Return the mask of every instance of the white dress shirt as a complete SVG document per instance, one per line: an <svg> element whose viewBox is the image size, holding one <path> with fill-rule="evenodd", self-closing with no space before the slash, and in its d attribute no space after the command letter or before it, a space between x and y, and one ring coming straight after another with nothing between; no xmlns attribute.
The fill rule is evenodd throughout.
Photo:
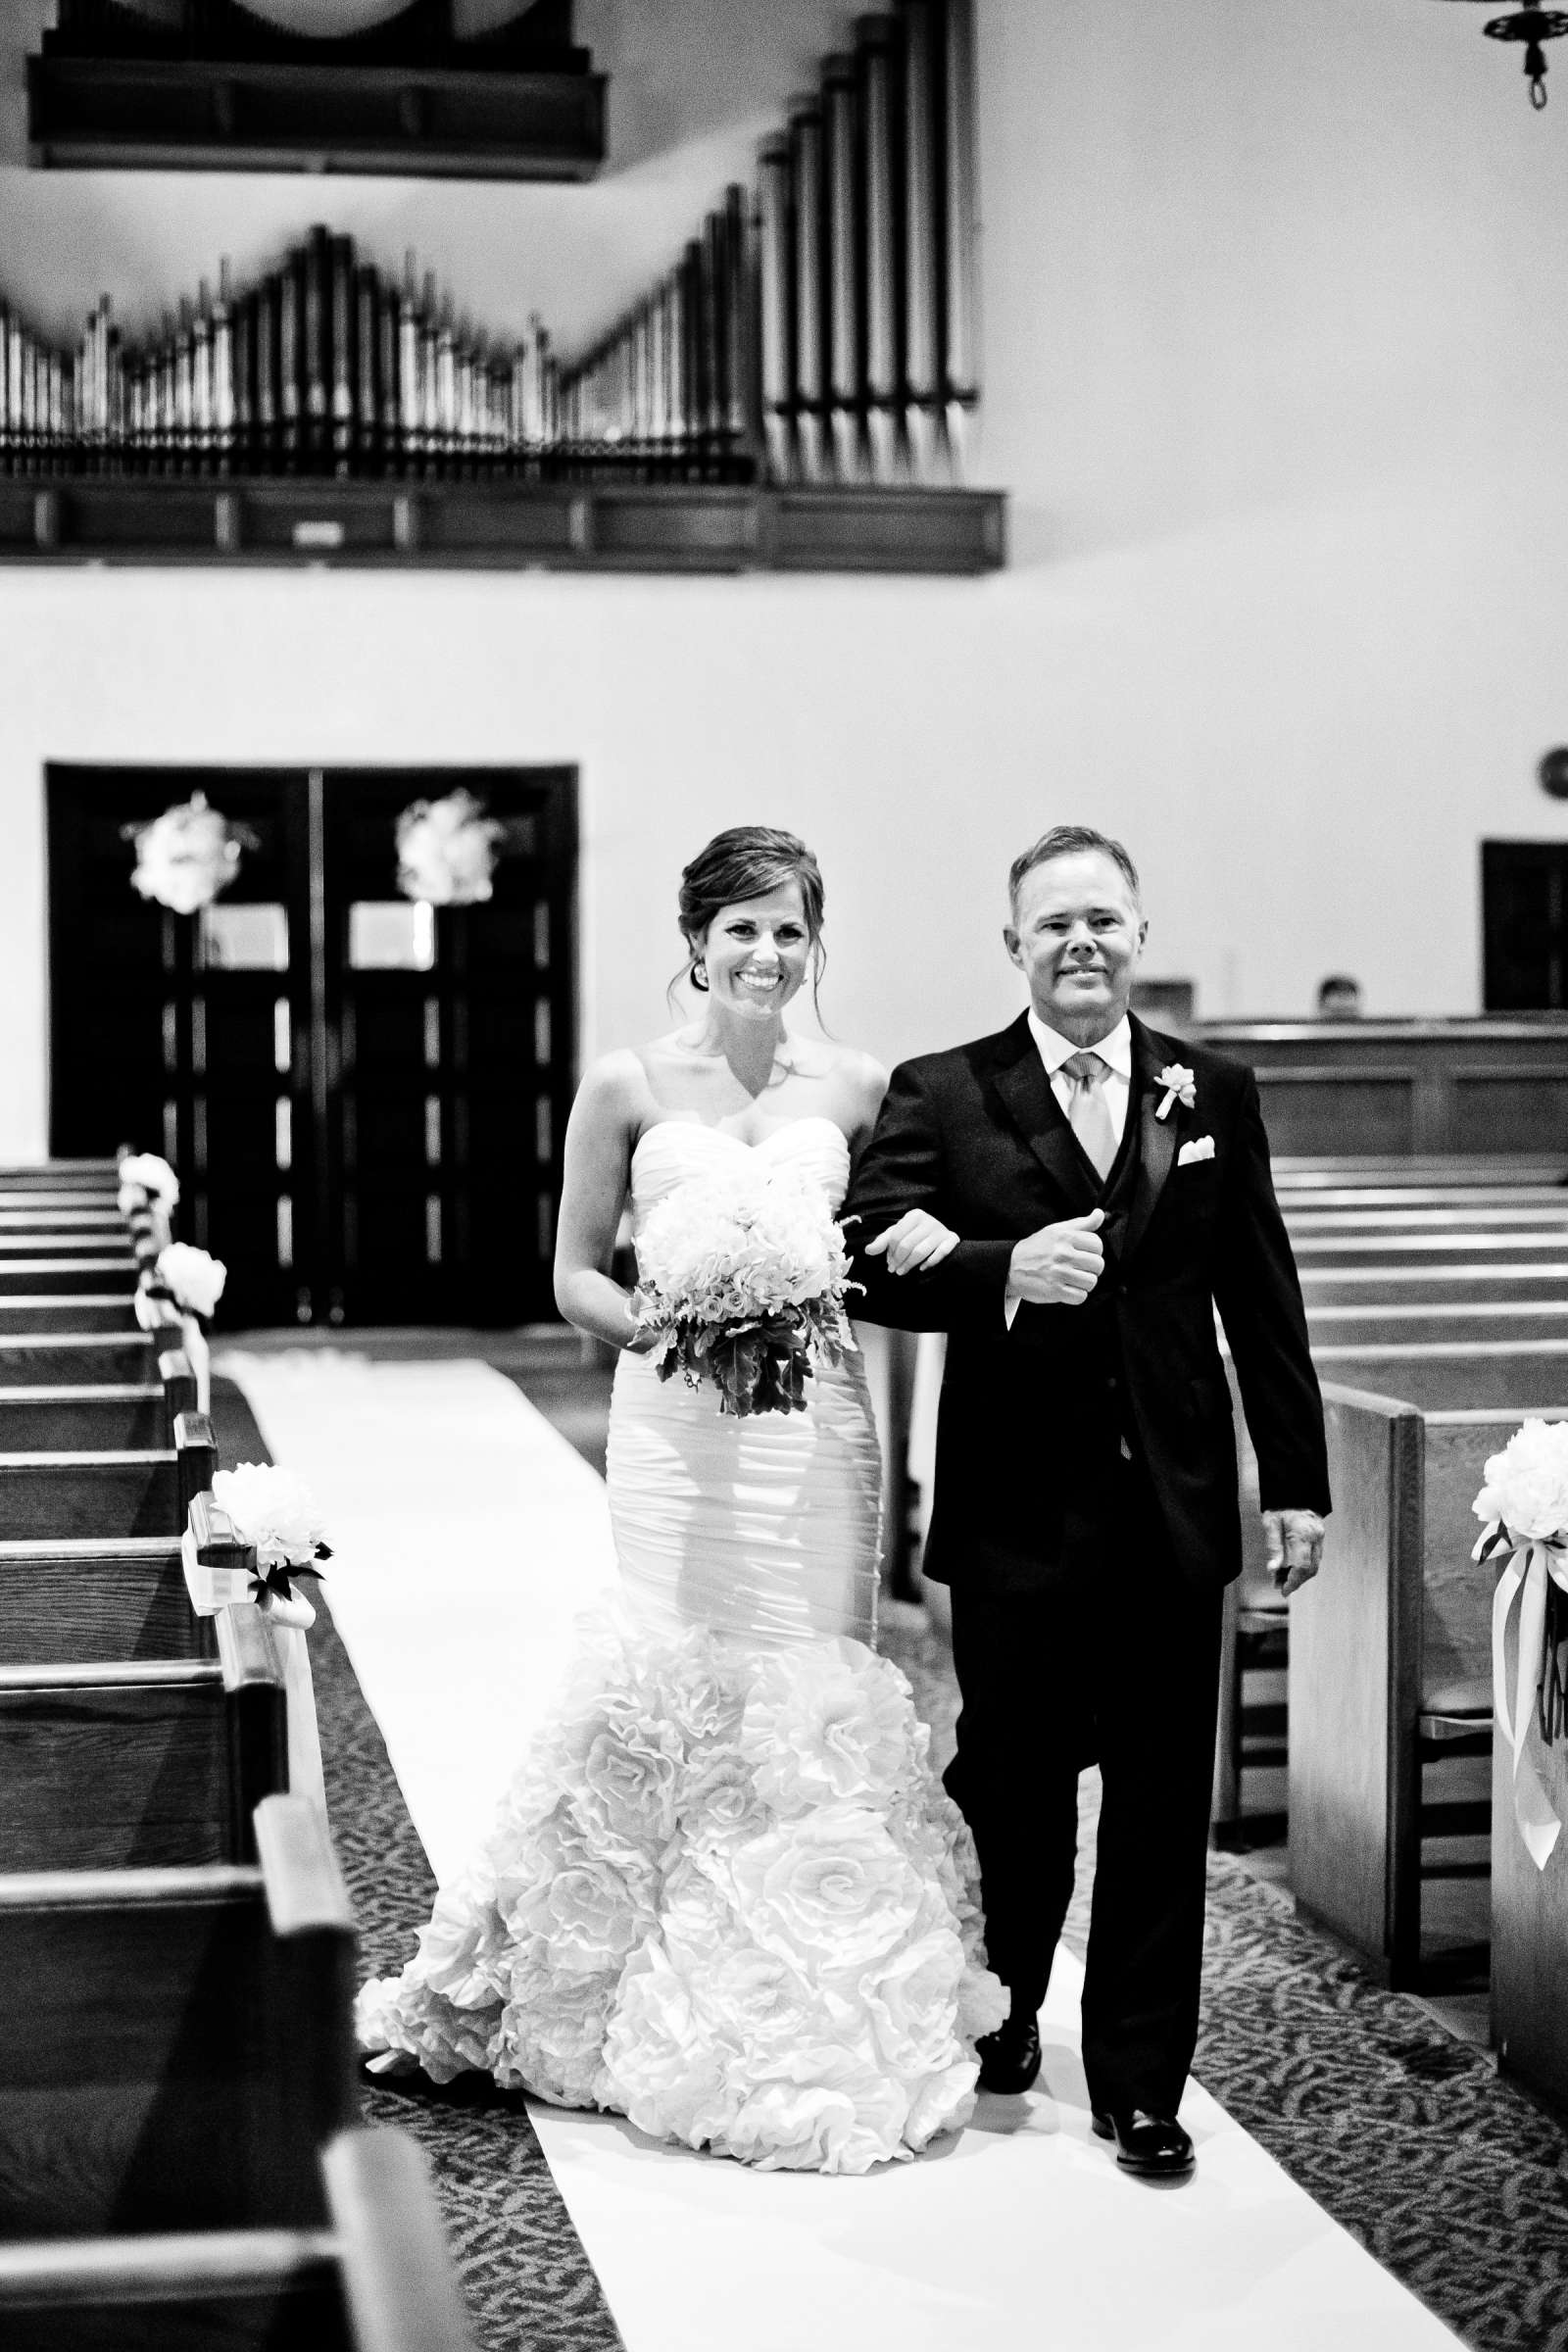
<svg viewBox="0 0 1568 2352"><path fill-rule="evenodd" d="M1093 1051L1107 1064L1107 1074L1100 1085L1119 1148L1125 1129L1132 1083L1132 1043L1129 1019L1125 1014L1115 1028L1092 1049L1082 1049L1044 1022L1031 1004L1027 1016L1029 1028L1054 1093L1065 1116L1069 1111L1076 1081L1063 1065L1079 1051ZM1009 1330L1022 1299L1009 1284L1004 1297L1004 1319Z"/></svg>
<svg viewBox="0 0 1568 2352"><path fill-rule="evenodd" d="M1068 1115L1076 1082L1063 1068L1069 1057L1084 1050L1097 1054L1107 1065L1108 1075L1101 1082L1102 1098L1107 1107L1118 1146L1124 1133L1132 1083L1132 1043L1130 1021L1126 1014L1109 1034L1091 1049L1082 1049L1044 1023L1031 1004L1027 1016L1029 1028L1062 1113Z"/></svg>

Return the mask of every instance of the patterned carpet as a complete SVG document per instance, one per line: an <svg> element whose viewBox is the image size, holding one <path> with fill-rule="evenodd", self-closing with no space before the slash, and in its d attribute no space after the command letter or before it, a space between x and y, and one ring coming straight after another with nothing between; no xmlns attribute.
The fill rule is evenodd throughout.
<svg viewBox="0 0 1568 2352"><path fill-rule="evenodd" d="M474 2077L439 2090L420 2076L392 2082L366 2075L362 2089L367 2122L399 2125L419 2141L434 2171L448 2235L481 2346L493 2352L622 2352L621 2338L540 2148L523 2100ZM388 1760L383 1740L330 1618L328 1581L310 1643L332 1836L358 1922L362 1975L393 1973L410 1954L413 1929L428 1915L436 1885ZM269 1459L250 1408L234 1383L214 1378L213 1418L221 1462Z"/></svg>
<svg viewBox="0 0 1568 2352"><path fill-rule="evenodd" d="M1322 1935L1296 1917L1288 1894L1257 1882L1237 1858L1210 1857L1204 2011L1196 2071L1207 2088L1299 2184L1478 2352L1568 2352L1568 2134L1495 2075L1488 2054L1451 2037L1414 2001L1383 1990ZM616 2328L544 2161L522 2102L484 2084L381 2083L367 2078L367 2117L400 2123L419 2139L434 2167L454 2251L484 2346L562 2352L620 2345ZM360 1921L363 1962L368 1974L400 1966L435 1886L346 1653L323 1610L312 1645L334 1838ZM918 1610L887 1610L881 1645L909 1675L942 1759L950 1752L956 1701L947 1652ZM222 1460L267 1458L247 1406L232 1383L217 1382L214 1402ZM1081 1957L1087 1931L1089 1865L1083 1864L1065 1939ZM1081 1852L1091 1855L1099 1787L1092 1772L1083 1778Z"/></svg>
<svg viewBox="0 0 1568 2352"><path fill-rule="evenodd" d="M1259 1883L1235 1856L1209 1855L1203 2005L1195 2073L1205 2087L1305 2191L1478 2352L1568 2352L1568 2132L1496 2075L1489 2054L1448 2034L1416 2001L1385 1990L1324 1935L1297 1917L1288 1892ZM950 1755L956 1699L948 1650L917 1610L887 1610L880 1644L909 1675L941 1763ZM1086 1948L1099 1775L1086 1772L1080 1788L1080 1873L1063 1939L1081 1959Z"/></svg>

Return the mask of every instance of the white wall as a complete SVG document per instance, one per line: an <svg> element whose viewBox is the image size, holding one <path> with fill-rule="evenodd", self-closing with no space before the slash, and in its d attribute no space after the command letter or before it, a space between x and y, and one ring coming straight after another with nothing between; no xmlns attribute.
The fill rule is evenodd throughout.
<svg viewBox="0 0 1568 2352"><path fill-rule="evenodd" d="M1043 823L1072 816L1121 830L1143 861L1153 921L1150 968L1197 977L1202 1012L1302 1010L1322 970L1358 970L1378 1011L1473 1010L1478 1003L1478 840L1562 835L1568 818L1532 781L1539 752L1568 735L1562 385L1568 380L1568 259L1555 223L1568 124L1568 55L1553 107L1532 115L1513 53L1482 40L1474 14L1415 0L1156 0L1113 11L1073 0L981 0L987 474L1013 492L1014 564L981 583L0 572L0 1155L41 1150L45 1125L40 767L57 759L578 760L584 781L586 1042L644 1035L662 1022L677 865L713 826L754 816L803 829L828 869L830 967L823 1007L833 1029L893 1056L1005 1018L1017 1000L997 940L1005 860ZM703 0L583 6L636 159L589 191L32 174L0 167L0 270L9 290L68 318L103 283L154 308L223 249L255 257L315 216L358 229L391 257L413 240L487 319L538 304L577 334L661 263L849 18L821 5L745 12ZM660 28L718 61L710 92L680 91Z"/></svg>

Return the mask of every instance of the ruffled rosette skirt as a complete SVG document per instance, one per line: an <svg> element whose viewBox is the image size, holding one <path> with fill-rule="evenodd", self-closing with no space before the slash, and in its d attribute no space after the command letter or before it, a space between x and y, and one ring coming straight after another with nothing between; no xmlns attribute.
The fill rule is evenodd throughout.
<svg viewBox="0 0 1568 2352"><path fill-rule="evenodd" d="M973 2040L1002 2022L1006 1997L984 1966L972 1846L961 1819L927 1766L928 1737L902 1673L858 1642L840 1637L760 1656L701 1630L658 1642L607 1619L582 1645L572 1691L515 1779L481 1856L443 1891L403 1975L367 1984L357 2009L361 2042L378 2071L417 2065L440 2083L468 2069L561 2105L614 2109L650 2134L772 2168L855 2173L913 2152L969 2118L977 2073Z"/></svg>

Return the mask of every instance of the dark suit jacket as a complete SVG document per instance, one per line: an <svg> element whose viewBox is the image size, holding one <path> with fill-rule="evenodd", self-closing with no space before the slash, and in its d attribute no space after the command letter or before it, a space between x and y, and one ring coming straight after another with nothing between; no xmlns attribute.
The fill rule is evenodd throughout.
<svg viewBox="0 0 1568 2352"><path fill-rule="evenodd" d="M1213 1321L1218 1304L1258 1459L1262 1507L1330 1508L1321 1402L1290 1244L1275 1200L1255 1082L1246 1067L1132 1021L1134 1061L1124 1171L1104 1229L1106 1271L1082 1306L1021 1305L1009 1331L1004 1297L1013 1243L1040 1227L1107 1203L1049 1083L1025 1016L1000 1034L899 1066L845 1206L856 1276L866 1288L853 1311L874 1322L950 1334L939 1419L936 1489L924 1573L993 1593L1036 1591L1061 1572L1073 1526L1123 1440L1148 1469L1179 1572L1199 1584L1231 1580L1242 1565L1232 1406ZM913 1204L927 1207L963 1237L946 1262L929 1274L895 1277L863 1246ZM1195 1071L1195 1102L1158 1119L1157 1070L1177 1062ZM1177 1167L1181 1145L1211 1137L1214 1156Z"/></svg>

